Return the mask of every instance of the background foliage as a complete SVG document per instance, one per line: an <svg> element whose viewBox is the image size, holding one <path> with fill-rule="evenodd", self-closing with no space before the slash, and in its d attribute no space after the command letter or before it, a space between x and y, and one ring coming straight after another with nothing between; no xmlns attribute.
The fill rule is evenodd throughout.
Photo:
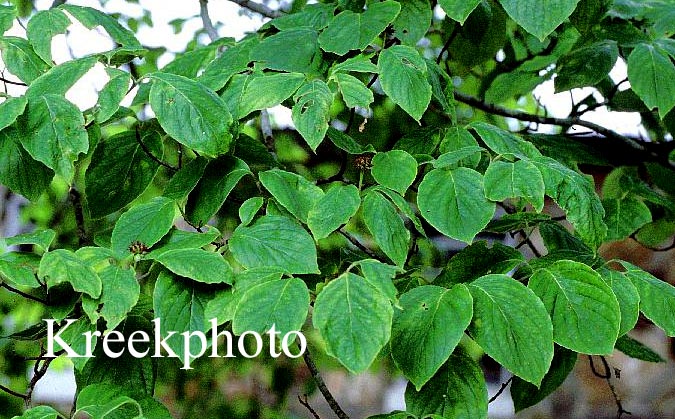
<svg viewBox="0 0 675 419"><path fill-rule="evenodd" d="M78 318L67 337L74 348L83 348L81 332L150 330L152 318L160 318L167 331L207 330L211 318L232 332L302 329L310 339L309 352L357 374L376 364L399 372L410 381L405 395L407 412L383 413L388 418L487 417L488 394L477 359L483 352L514 374L510 389L517 411L538 403L562 383L580 354L604 357L617 349L647 362L661 359L627 335L641 315L675 337L675 288L628 262L605 260L597 254L601 244L630 237L653 249L663 245L675 231L673 130L675 126L675 7L667 1L507 0L336 1L311 4L297 0L281 11L254 2L235 2L272 19L244 39L219 38L202 0L203 31L165 67L157 68L158 50L142 46L133 33L150 19L108 15L96 9L57 1L52 8L37 11L26 0L0 6L0 30L8 31L17 17L27 21L25 36L0 36L5 85L27 86L0 103L0 183L30 200L21 214L38 227L32 232L2 239L4 253L0 257L3 321L0 348L5 381L0 396L9 413L25 418L65 416L50 407L31 405L32 389L53 360L44 356L45 318ZM169 412L154 396L157 388L184 416L283 417L295 362L278 359L269 369L276 404L188 396L182 384L193 380L207 386L271 360L198 360L193 371L181 371L174 359L105 358L98 344L95 359L74 359L78 393L73 411L97 417L169 418ZM115 47L56 64L52 57L52 38L66 33L72 21L107 33ZM532 95L533 88L553 78L557 92L594 87L564 118L548 116ZM103 66L109 79L91 109L80 109L64 96L91 68ZM645 135L633 138L587 120L588 111L639 112ZM304 360L337 416L347 417L326 389L310 354ZM280 105L290 109L293 128L272 125L268 109ZM620 59L627 64L627 80L613 80L608 74ZM600 191L585 172L599 169L608 173ZM178 338L168 342L179 356L184 351ZM26 384L25 370L34 364L34 378Z"/></svg>

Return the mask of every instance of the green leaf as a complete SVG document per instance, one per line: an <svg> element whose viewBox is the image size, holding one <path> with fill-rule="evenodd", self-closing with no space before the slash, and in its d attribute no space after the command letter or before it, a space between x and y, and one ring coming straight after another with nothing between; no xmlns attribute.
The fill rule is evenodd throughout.
<svg viewBox="0 0 675 419"><path fill-rule="evenodd" d="M514 403L515 412L519 412L528 407L533 406L543 400L554 391L561 386L576 364L578 354L563 347L556 346L553 359L549 370L538 387L515 376L510 387L510 393Z"/></svg>
<svg viewBox="0 0 675 419"><path fill-rule="evenodd" d="M94 323L97 317L92 317L92 313L97 311L99 304L103 304L100 310L100 315L106 320L107 330L113 330L125 319L127 315L139 300L140 292L140 285L136 279L133 271L129 269L124 269L114 265L109 265L99 273L102 284L102 290L100 298L96 300L90 298L86 296L83 297L83 308ZM94 308L90 311L87 311L87 307Z"/></svg>
<svg viewBox="0 0 675 419"><path fill-rule="evenodd" d="M185 213L186 219L195 225L204 225L216 214L234 188L244 176L251 173L247 164L243 161L235 157L227 156L222 156L220 158L210 161L206 167L203 175L195 187L189 194L185 209Z"/></svg>
<svg viewBox="0 0 675 419"><path fill-rule="evenodd" d="M292 331L300 331L307 317L310 299L309 291L303 281L297 278L292 278L283 280L267 281L247 289L241 297L237 305L232 324L232 329L235 334L240 335L247 331L255 331L261 334L266 332L273 327L283 336Z"/></svg>
<svg viewBox="0 0 675 419"><path fill-rule="evenodd" d="M319 49L318 36L316 30L305 27L282 30L278 33L268 37L252 48L250 55L250 60L261 62L264 67L274 70L307 74L312 72L318 65L321 61L321 54Z"/></svg>
<svg viewBox="0 0 675 419"><path fill-rule="evenodd" d="M332 67L330 73L333 75L339 72L351 72L374 73L378 72L378 67L371 62L372 53L368 55L360 55L336 62Z"/></svg>
<svg viewBox="0 0 675 419"><path fill-rule="evenodd" d="M616 349L622 352L629 357L648 362L659 363L666 362L660 355L645 345L627 335L624 335L619 337L616 343Z"/></svg>
<svg viewBox="0 0 675 419"><path fill-rule="evenodd" d="M326 344L326 353L336 358L352 373L358 373L367 369L384 346L389 340L392 323L393 310L388 298L379 292L360 276L350 273L346 273L324 286L315 301L313 315L313 325L319 332Z"/></svg>
<svg viewBox="0 0 675 419"><path fill-rule="evenodd" d="M417 201L421 215L437 230L449 237L469 243L490 222L495 210L495 204L487 200L483 191L483 179L481 174L469 168L459 168L453 170L435 169L427 173L419 186Z"/></svg>
<svg viewBox="0 0 675 419"><path fill-rule="evenodd" d="M202 177L209 161L207 158L199 156L186 164L173 175L165 187L163 195L170 199L181 200L184 198L195 188Z"/></svg>
<svg viewBox="0 0 675 419"><path fill-rule="evenodd" d="M29 106L31 101L44 95L51 94L64 96L68 90L90 70L97 62L96 57L85 57L63 63L52 68L31 82L25 94L29 100Z"/></svg>
<svg viewBox="0 0 675 419"><path fill-rule="evenodd" d="M514 163L501 161L497 160L492 162L485 172L484 179L485 194L488 199L495 201L502 201L508 198L517 198L521 197L532 204L535 210L539 212L544 208L544 197L545 187L542 175L535 165L528 161L524 160L519 160Z"/></svg>
<svg viewBox="0 0 675 419"><path fill-rule="evenodd" d="M448 166L452 164L457 163L461 166L473 168L477 167L481 159L481 153L484 149L478 146L478 142L465 127L453 126L447 130L439 146L439 152L442 154L437 158L438 163L443 163L447 161ZM454 162L455 156L467 153L468 155ZM470 155L468 153L470 149L474 150ZM437 168L442 168L435 165L433 166ZM448 154L448 156L443 156L443 154ZM447 167L444 163L443 167Z"/></svg>
<svg viewBox="0 0 675 419"><path fill-rule="evenodd" d="M119 394L119 389L105 384L93 384L80 390L77 397L77 408L76 412L80 413L84 412L93 418L98 418L111 417L124 411L126 415L132 412L140 414L134 418L142 417L142 409L138 403L130 397ZM125 411L127 407L131 408L129 412Z"/></svg>
<svg viewBox="0 0 675 419"><path fill-rule="evenodd" d="M462 337L472 318L472 299L467 287L461 284L449 290L441 287L430 285L415 288L401 296L399 302L401 308L394 311L391 341L391 351L392 357L397 366L414 385L418 392L430 380L448 359Z"/></svg>
<svg viewBox="0 0 675 419"><path fill-rule="evenodd" d="M0 255L0 279L16 286L34 288L38 288L41 286L35 275L36 268L39 264L39 258L35 255L28 253L11 252Z"/></svg>
<svg viewBox="0 0 675 419"><path fill-rule="evenodd" d="M233 123L233 119L224 101L210 89L203 85L185 77L168 73L157 72L146 76L154 81L150 91L150 105L163 129L178 142L206 156L215 156L226 153L229 149L233 138L230 130Z"/></svg>
<svg viewBox="0 0 675 419"><path fill-rule="evenodd" d="M0 35L1 35L8 30L13 26L14 20L17 16L16 12L17 12L16 8L13 6L0 5Z"/></svg>
<svg viewBox="0 0 675 419"><path fill-rule="evenodd" d="M6 98L4 102L0 103L0 130L2 130L14 123L19 116L23 113L27 104L27 100L24 95L19 97L10 97Z"/></svg>
<svg viewBox="0 0 675 419"><path fill-rule="evenodd" d="M572 14L579 0L551 0L545 3L538 0L500 0L501 5L511 18L528 32L532 34L542 41Z"/></svg>
<svg viewBox="0 0 675 419"><path fill-rule="evenodd" d="M166 340L169 346L181 359L185 359L184 342L181 332L194 332L199 331L204 332L209 328L204 315L204 310L207 304L214 296L214 292L184 278L177 277L163 270L157 278L153 294L153 306L155 318L159 318L161 322L161 336L168 336L168 331L178 332ZM190 347L197 348L201 343L195 335L190 338Z"/></svg>
<svg viewBox="0 0 675 419"><path fill-rule="evenodd" d="M498 233L505 233L523 229L528 230L546 221L550 221L551 217L546 214L541 214L530 212L518 212L516 213L503 215L500 219L490 221L485 229L487 231Z"/></svg>
<svg viewBox="0 0 675 419"><path fill-rule="evenodd" d="M93 298L97 298L101 295L102 283L100 278L93 269L74 253L71 251L63 249L58 249L47 253L43 256L39 266L38 277L41 279L47 279L47 286L50 288L62 283L70 283L75 291L86 293Z"/></svg>
<svg viewBox="0 0 675 419"><path fill-rule="evenodd" d="M469 158L474 156L484 150L482 147L476 146L466 146L459 149L441 154L436 160L432 161L433 168L456 168L458 164L461 165L463 161L469 160Z"/></svg>
<svg viewBox="0 0 675 419"><path fill-rule="evenodd" d="M452 354L449 359L434 376L431 380L417 392L411 382L405 390L405 402L408 410L419 417L465 419L477 419L482 418L487 419L488 405L488 394L484 375L480 367L462 348L458 346Z"/></svg>
<svg viewBox="0 0 675 419"><path fill-rule="evenodd" d="M482 1L478 0L472 0L468 1L460 0L440 0L439 3L442 8L450 18L459 22L463 25L466 20L471 13L478 5Z"/></svg>
<svg viewBox="0 0 675 419"><path fill-rule="evenodd" d="M598 42L583 48L573 50L561 58L558 62L558 73L554 81L556 93L572 89L595 85L605 78L615 65L619 53L616 41L605 41Z"/></svg>
<svg viewBox="0 0 675 419"><path fill-rule="evenodd" d="M501 155L512 154L521 159L526 160L529 158L536 158L541 156L541 154L534 145L524 140L518 136L510 132L501 129L493 125L483 122L474 122L469 125L470 128L474 129L488 147L496 153Z"/></svg>
<svg viewBox="0 0 675 419"><path fill-rule="evenodd" d="M267 190L272 194L279 204L280 204L303 223L307 223L308 214L318 201L324 197L324 192L312 182L299 175L274 168L268 171L259 173L260 181Z"/></svg>
<svg viewBox="0 0 675 419"><path fill-rule="evenodd" d="M333 16L335 8L335 4L319 4L303 5L299 11L276 18L268 23L280 30L286 30L295 28L305 26L320 30L327 26Z"/></svg>
<svg viewBox="0 0 675 419"><path fill-rule="evenodd" d="M613 351L615 342L618 336L621 319L619 304L612 290L593 269L579 262L561 260L535 272L530 278L528 286L543 302L550 315L553 325L554 341L560 345L577 352L594 355L606 355Z"/></svg>
<svg viewBox="0 0 675 419"><path fill-rule="evenodd" d="M157 197L146 203L134 206L122 215L118 219L112 232L111 243L111 248L117 256L122 257L129 254L129 246L136 241L140 242L149 248L159 241L171 228L173 224L176 209L174 201L164 197Z"/></svg>
<svg viewBox="0 0 675 419"><path fill-rule="evenodd" d="M222 283L232 284L233 279L233 275L231 267L220 254L200 249L176 249L163 252L154 258L155 260L177 275L195 280L195 281L209 284Z"/></svg>
<svg viewBox="0 0 675 419"><path fill-rule="evenodd" d="M380 3L372 3L365 12L361 13L346 10L335 16L328 26L322 32L318 39L322 49L328 52L332 52L341 56L352 50L363 50L396 18L401 9L400 3L393 1L385 1Z"/></svg>
<svg viewBox="0 0 675 419"><path fill-rule="evenodd" d="M301 73L271 73L273 74L258 75L249 77L243 92L239 106L239 112L238 116L240 119L246 117L250 112L269 108L278 105L295 93L305 80L305 75Z"/></svg>
<svg viewBox="0 0 675 419"><path fill-rule="evenodd" d="M211 226L205 226L202 233L185 231L177 229L173 229L155 248L144 257L148 259L155 259L160 257L163 253L175 250L190 249L197 249L210 244L220 235L219 231L215 228Z"/></svg>
<svg viewBox="0 0 675 419"><path fill-rule="evenodd" d="M418 217L415 212L411 207L412 204L404 198L398 193L386 188L379 186L374 186L372 189L376 190L390 199L396 206L401 213L410 220L415 228L421 236L426 237L426 234Z"/></svg>
<svg viewBox="0 0 675 419"><path fill-rule="evenodd" d="M630 236L641 227L652 221L652 217L651 212L645 203L633 196L629 195L621 199L611 198L601 200L605 213L605 222L608 228L606 241L622 240Z"/></svg>
<svg viewBox="0 0 675 419"><path fill-rule="evenodd" d="M234 75L246 70L250 61L249 57L251 50L257 43L257 39L253 38L249 40L243 40L235 45L228 48L214 60L209 63L197 80L207 87L215 91L221 90Z"/></svg>
<svg viewBox="0 0 675 419"><path fill-rule="evenodd" d="M400 12L392 24L397 38L405 45L416 46L417 42L426 35L431 23L433 13L428 0L409 0L400 2L401 8Z"/></svg>
<svg viewBox="0 0 675 419"><path fill-rule="evenodd" d="M46 252L56 237L56 231L49 229L45 229L43 230L37 230L33 232L21 234L10 237L4 239L7 246L18 245L36 245L45 252Z"/></svg>
<svg viewBox="0 0 675 419"><path fill-rule="evenodd" d="M369 108L370 104L374 102L373 92L361 81L355 77L348 74L340 73L336 73L334 76L336 83L337 83L342 94L343 99L348 108L360 107L363 108Z"/></svg>
<svg viewBox="0 0 675 419"><path fill-rule="evenodd" d="M294 96L295 103L292 108L292 118L297 130L302 136L313 151L316 151L316 149L323 140L329 127L330 113L330 109L333 99L333 95L326 83L321 80L314 80L301 86Z"/></svg>
<svg viewBox="0 0 675 419"><path fill-rule="evenodd" d="M87 153L89 146L87 133L84 127L85 122L82 114L77 107L62 96L51 94L29 99L27 111L19 120L20 131L26 134L21 140L23 146L34 159L43 163L65 179L68 183L72 182L75 173L74 162L80 153Z"/></svg>
<svg viewBox="0 0 675 419"><path fill-rule="evenodd" d="M98 142L90 163L85 173L86 192L88 207L93 218L98 218L119 210L139 196L151 182L158 170L159 164L146 153L146 149L157 158L163 158L163 146L159 134L154 130L141 133L137 133L133 131L125 131Z"/></svg>
<svg viewBox="0 0 675 419"><path fill-rule="evenodd" d="M32 408L26 411L20 416L13 416L13 419L57 419L60 417L60 413L50 406L43 405Z"/></svg>
<svg viewBox="0 0 675 419"><path fill-rule="evenodd" d="M398 272L402 272L402 269L398 267L382 263L374 259L366 259L357 262L366 281L390 299L393 303L397 303L396 295L399 293L392 281Z"/></svg>
<svg viewBox="0 0 675 419"><path fill-rule="evenodd" d="M125 28L113 17L105 13L94 8L65 4L60 7L74 17L89 29L93 29L99 26L103 27L114 42L131 49L136 48L141 48L140 44L131 31Z"/></svg>
<svg viewBox="0 0 675 419"><path fill-rule="evenodd" d="M287 217L272 215L267 215L260 218L250 226L239 225L234 231L229 241L229 247L236 260L246 267L274 267L286 273L292 274L319 273L316 248L310 235L294 221Z"/></svg>
<svg viewBox="0 0 675 419"><path fill-rule="evenodd" d="M432 89L432 96L441 107L446 116L450 117L453 124L456 124L457 119L455 98L450 95L451 88L447 86L452 86L448 75L434 60L424 59L427 66L427 79Z"/></svg>
<svg viewBox="0 0 675 419"><path fill-rule="evenodd" d="M315 239L318 240L326 237L341 226L348 223L351 218L356 214L361 203L361 200L357 186L351 185L343 185L339 184L328 189L324 195L314 203L307 216L307 224Z"/></svg>
<svg viewBox="0 0 675 419"><path fill-rule="evenodd" d="M364 146L360 144L349 135L336 129L330 126L327 131L327 135L333 144L340 149L345 151L350 154L374 153L375 151L372 145Z"/></svg>
<svg viewBox="0 0 675 419"><path fill-rule="evenodd" d="M71 24L70 19L59 9L41 10L31 17L27 25L26 35L36 54L42 58L46 63L53 63L51 49L52 39L56 36L62 34L66 34L68 28Z"/></svg>
<svg viewBox="0 0 675 419"><path fill-rule="evenodd" d="M42 193L50 184L54 176L54 172L41 162L34 160L21 144L21 135L19 130L12 128L0 129L0 183L8 187L14 192L22 195L32 201L37 200Z"/></svg>
<svg viewBox="0 0 675 419"><path fill-rule="evenodd" d="M242 224L247 226L251 222L264 203L264 199L261 197L252 197L243 202L239 209L238 214Z"/></svg>
<svg viewBox="0 0 675 419"><path fill-rule="evenodd" d="M598 270L604 280L611 288L616 297L619 304L621 319L619 331L619 336L625 335L626 333L634 328L638 320L639 312L640 296L636 287L623 273L616 271L607 269Z"/></svg>
<svg viewBox="0 0 675 419"><path fill-rule="evenodd" d="M127 93L131 79L130 73L113 68L106 68L106 72L109 77L109 80L99 93L97 104L96 121L102 123L107 121L118 111L121 102Z"/></svg>
<svg viewBox="0 0 675 419"><path fill-rule="evenodd" d="M490 248L485 240L481 240L470 245L463 249L449 260L446 267L436 279L433 284L449 288L456 284L467 283L487 274L506 274L518 266L524 263L525 259L519 251L509 246L504 245L498 242L493 242Z"/></svg>
<svg viewBox="0 0 675 419"><path fill-rule="evenodd" d="M539 168L543 176L546 189L546 194L553 198L556 202L565 211L567 218L575 228L577 234L591 249L596 249L604 241L607 231L607 227L603 221L604 209L600 200L595 191L595 187L590 179L569 168L549 157L541 157L531 161Z"/></svg>
<svg viewBox="0 0 675 419"><path fill-rule="evenodd" d="M663 118L675 105L675 86L672 82L675 78L675 66L668 55L663 49L656 45L640 43L633 50L627 59L628 71L628 78L632 88L649 109L658 108L659 117Z"/></svg>
<svg viewBox="0 0 675 419"><path fill-rule="evenodd" d="M527 381L538 386L548 370L552 360L554 351L553 338L553 328L546 308L540 299L529 289L519 282L505 275L493 274L481 277L468 285L474 301L474 317L468 330L469 334L483 349L487 354L514 374Z"/></svg>
<svg viewBox="0 0 675 419"><path fill-rule="evenodd" d="M392 150L387 152L378 153L373 157L371 173L374 179L381 185L389 188L403 195L414 181L417 175L417 162L414 157L402 150Z"/></svg>
<svg viewBox="0 0 675 419"><path fill-rule="evenodd" d="M22 38L10 36L0 37L0 49L2 52L2 57L3 63L11 73L27 84L31 84L36 79L48 70L51 67L46 63L37 55L28 41Z"/></svg>
<svg viewBox="0 0 675 419"><path fill-rule="evenodd" d="M636 266L624 261L620 261L621 265L626 269L625 276L634 284L638 291L640 298L640 311L657 326L665 331L668 336L675 337L675 287L657 278Z"/></svg>
<svg viewBox="0 0 675 419"><path fill-rule="evenodd" d="M427 80L427 70L426 63L415 48L402 45L397 45L386 49L381 52L378 59L378 67L380 75L380 81L382 88L389 98L419 123L430 102L432 93L431 86Z"/></svg>
<svg viewBox="0 0 675 419"><path fill-rule="evenodd" d="M410 241L410 233L406 228L394 205L381 194L376 191L370 191L364 196L362 207L364 223L372 235L375 242L389 258L398 266L403 266L406 261L408 253Z"/></svg>

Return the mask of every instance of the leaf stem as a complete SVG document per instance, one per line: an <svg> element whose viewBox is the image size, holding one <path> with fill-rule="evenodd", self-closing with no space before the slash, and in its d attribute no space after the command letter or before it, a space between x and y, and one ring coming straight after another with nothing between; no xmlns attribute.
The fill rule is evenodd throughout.
<svg viewBox="0 0 675 419"><path fill-rule="evenodd" d="M253 12L260 14L265 17L272 19L279 17L284 14L278 10L272 9L263 4L257 3L253 1L245 0L228 0L234 3Z"/></svg>

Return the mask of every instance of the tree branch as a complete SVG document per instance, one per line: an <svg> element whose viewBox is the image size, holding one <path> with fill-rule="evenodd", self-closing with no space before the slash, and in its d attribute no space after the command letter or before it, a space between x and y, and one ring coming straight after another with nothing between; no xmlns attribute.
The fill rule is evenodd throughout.
<svg viewBox="0 0 675 419"><path fill-rule="evenodd" d="M307 395L305 395L302 398L299 394L297 397L300 404L304 406L311 413L315 419L321 419L317 412L312 408L307 399Z"/></svg>
<svg viewBox="0 0 675 419"><path fill-rule="evenodd" d="M209 14L208 7L208 0L199 0L200 6L200 14L204 29L212 42L219 38L217 31L213 25L212 21Z"/></svg>
<svg viewBox="0 0 675 419"><path fill-rule="evenodd" d="M3 83L19 86L27 86L27 84L26 83L9 80L4 77L0 76L0 81L5 82Z"/></svg>
<svg viewBox="0 0 675 419"><path fill-rule="evenodd" d="M75 218L77 227L79 246L83 246L88 242L88 238L86 232L84 217L84 214L81 201L81 196L78 190L72 185L69 190L69 198L72 202L75 213Z"/></svg>
<svg viewBox="0 0 675 419"><path fill-rule="evenodd" d="M352 244L365 253L370 257L377 260L381 259L370 249L365 246L349 233L342 228L337 231L341 234L351 242Z"/></svg>
<svg viewBox="0 0 675 419"><path fill-rule="evenodd" d="M178 169L164 162L155 156L147 146L142 141L138 127L136 127L136 140L141 147L145 154L158 164L167 168L173 171L177 171Z"/></svg>
<svg viewBox="0 0 675 419"><path fill-rule="evenodd" d="M0 287L4 288L11 292L15 293L27 299L38 302L44 305L47 305L47 301L41 299L33 296L15 288L3 282L1 284L0 282Z"/></svg>
<svg viewBox="0 0 675 419"><path fill-rule="evenodd" d="M27 396L24 394L19 393L8 388L0 384L0 390L1 390L13 396L26 400Z"/></svg>
<svg viewBox="0 0 675 419"><path fill-rule="evenodd" d="M66 3L66 0L54 0L51 5L50 8L55 8Z"/></svg>
<svg viewBox="0 0 675 419"><path fill-rule="evenodd" d="M262 15L265 17L272 19L279 17L283 15L280 11L272 9L263 4L257 3L253 1L245 0L228 0L237 4L241 7L245 8L249 10Z"/></svg>
<svg viewBox="0 0 675 419"><path fill-rule="evenodd" d="M337 415L339 419L351 419L342 409L330 392L322 378L319 371L310 354L306 349L303 358L320 391L329 405L332 411Z"/></svg>
<svg viewBox="0 0 675 419"><path fill-rule="evenodd" d="M535 115L519 111L513 110L485 102L477 98L455 91L454 96L456 100L489 113L501 116L513 118L521 121L530 122L548 125L553 125L565 127L569 127L576 125L587 128L605 137L617 140L627 145L636 151L643 153L649 153L645 144L617 133L617 132L597 124L584 120L579 117L561 118ZM659 160L659 155L651 155L658 160Z"/></svg>

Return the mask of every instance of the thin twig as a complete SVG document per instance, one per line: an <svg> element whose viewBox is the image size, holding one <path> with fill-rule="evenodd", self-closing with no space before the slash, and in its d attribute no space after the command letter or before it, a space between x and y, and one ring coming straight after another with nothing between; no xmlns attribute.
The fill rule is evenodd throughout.
<svg viewBox="0 0 675 419"><path fill-rule="evenodd" d="M301 405L308 409L315 419L321 419L317 412L312 408L307 399L307 395L304 395L302 398L299 394L297 397Z"/></svg>
<svg viewBox="0 0 675 419"><path fill-rule="evenodd" d="M217 31L213 25L212 21L210 17L207 4L208 4L208 0L199 0L200 6L200 14L203 26L207 34L212 42L219 38Z"/></svg>
<svg viewBox="0 0 675 419"><path fill-rule="evenodd" d="M141 147L145 154L158 164L167 168L173 171L177 171L178 169L172 166L156 157L146 145L142 141L138 127L136 127L135 132L136 140Z"/></svg>
<svg viewBox="0 0 675 419"><path fill-rule="evenodd" d="M488 404L489 404L495 401L504 391L507 387L512 381L514 377L510 377L506 382L502 383L502 384L499 390L488 400Z"/></svg>
<svg viewBox="0 0 675 419"><path fill-rule="evenodd" d="M303 356L303 358L310 372L317 384L317 386L333 412L337 415L339 419L350 419L350 417L344 412L327 387L320 374L320 373L309 352L306 350Z"/></svg>
<svg viewBox="0 0 675 419"><path fill-rule="evenodd" d="M279 17L284 14L278 10L275 10L268 7L266 5L247 0L228 0L237 4L242 7L271 19Z"/></svg>
<svg viewBox="0 0 675 419"><path fill-rule="evenodd" d="M455 38L458 32L455 28L449 36L439 53L436 60L436 63L439 64L442 58L443 53L448 50L449 47Z"/></svg>
<svg viewBox="0 0 675 419"><path fill-rule="evenodd" d="M0 384L0 390L1 390L11 395L22 399L24 400L28 397L24 394L22 394L12 390Z"/></svg>
<svg viewBox="0 0 675 419"><path fill-rule="evenodd" d="M81 201L81 196L78 190L73 186L71 186L69 192L69 198L72 202L75 214L75 218L77 227L78 237L79 246L84 246L88 241L88 237L86 233L83 208Z"/></svg>
<svg viewBox="0 0 675 419"><path fill-rule="evenodd" d="M9 80L4 77L0 76L0 81L4 82L4 83L13 85L22 86L27 86L27 84L22 82Z"/></svg>
<svg viewBox="0 0 675 419"><path fill-rule="evenodd" d="M604 372L601 373L596 370L593 360L593 356L589 355L589 360L591 369L594 375L605 380L611 392L616 404L617 408L617 414L616 418L619 419L625 414L632 415L632 413L624 409L622 402L616 391L615 387L611 381L612 376L611 369L605 357L604 356L600 356L603 366ZM617 376L618 379L618 373Z"/></svg>
<svg viewBox="0 0 675 419"><path fill-rule="evenodd" d="M66 0L54 0L51 5L50 8L55 8L66 3Z"/></svg>
<svg viewBox="0 0 675 419"><path fill-rule="evenodd" d="M47 305L47 301L41 299L33 296L17 289L3 282L1 284L0 282L0 287L2 287L27 299L38 302L42 304Z"/></svg>
<svg viewBox="0 0 675 419"><path fill-rule="evenodd" d="M337 231L346 238L355 246L365 253L370 257L378 260L380 259L372 250L368 248L360 242L353 236L341 228Z"/></svg>

